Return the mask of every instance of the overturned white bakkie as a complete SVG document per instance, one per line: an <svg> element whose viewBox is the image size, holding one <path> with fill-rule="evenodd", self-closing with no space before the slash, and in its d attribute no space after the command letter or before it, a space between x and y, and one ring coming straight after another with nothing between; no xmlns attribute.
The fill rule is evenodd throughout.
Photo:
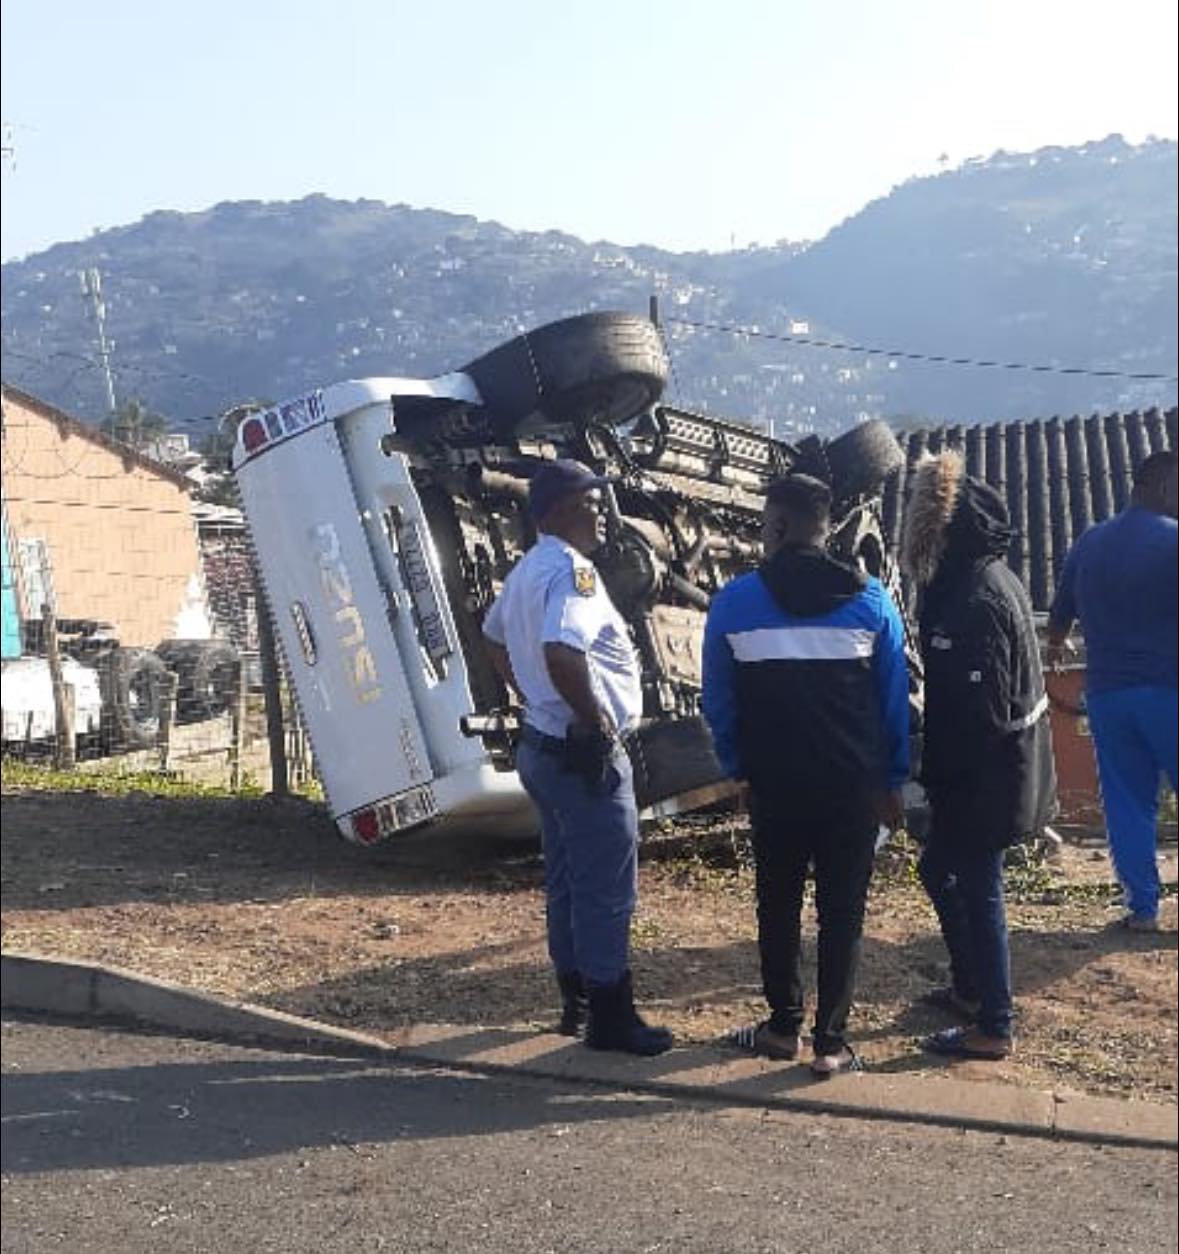
<svg viewBox="0 0 1179 1254"><path fill-rule="evenodd" d="M595 313L558 322L518 336L454 373L429 379L381 378L339 383L246 417L239 423L233 464L271 614L333 816L347 838L366 845L426 823L513 832L534 828L535 816L511 766L515 712L482 644L481 621L511 568L536 537L526 506L528 479L542 459L571 455L610 476L607 543L594 560L632 632L643 675L644 723L629 743L639 804L652 813L668 813L714 801L727 790L699 712L701 639L709 598L727 579L757 560L764 489L772 477L817 455L834 479L842 515L833 543L846 558L878 567L885 551L873 502L901 452L883 424L867 424L820 448L795 448L744 426L658 405L669 366L657 326L631 314Z"/></svg>
<svg viewBox="0 0 1179 1254"><path fill-rule="evenodd" d="M442 581L438 557L404 454L388 447L398 402L412 396L478 403L478 395L469 377L459 374L431 381L375 379L337 384L246 419L239 427L234 466L270 611L333 816L347 838L366 844L440 817L527 827L532 813L514 773L499 768L464 720L475 714L465 662Z"/></svg>

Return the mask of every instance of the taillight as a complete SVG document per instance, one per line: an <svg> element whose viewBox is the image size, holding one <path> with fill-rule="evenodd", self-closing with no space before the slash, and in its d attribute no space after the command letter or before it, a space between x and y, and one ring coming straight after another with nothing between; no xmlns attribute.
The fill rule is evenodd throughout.
<svg viewBox="0 0 1179 1254"><path fill-rule="evenodd" d="M373 845L397 833L430 821L438 814L438 805L429 785L420 785L395 796L384 799L339 819L340 829L345 838L358 845Z"/></svg>
<svg viewBox="0 0 1179 1254"><path fill-rule="evenodd" d="M380 823L375 809L370 808L354 813L351 817L352 828L357 843L364 844L375 844L380 838Z"/></svg>
<svg viewBox="0 0 1179 1254"><path fill-rule="evenodd" d="M268 436L265 424L260 418L250 418L243 424L241 436L244 449L251 453L255 451L268 441Z"/></svg>

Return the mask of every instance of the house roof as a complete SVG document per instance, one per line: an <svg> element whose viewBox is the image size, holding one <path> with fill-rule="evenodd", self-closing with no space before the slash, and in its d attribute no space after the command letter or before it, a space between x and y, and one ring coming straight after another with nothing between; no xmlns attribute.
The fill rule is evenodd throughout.
<svg viewBox="0 0 1179 1254"><path fill-rule="evenodd" d="M243 512L237 508L198 501L193 503L191 511L199 526L214 530L245 530L245 521Z"/></svg>
<svg viewBox="0 0 1179 1254"><path fill-rule="evenodd" d="M46 418L56 426L60 433L84 439L116 455L123 461L125 468L136 466L172 483L188 492L193 486L183 473L166 466L42 400L4 382L0 387L4 401L11 401Z"/></svg>

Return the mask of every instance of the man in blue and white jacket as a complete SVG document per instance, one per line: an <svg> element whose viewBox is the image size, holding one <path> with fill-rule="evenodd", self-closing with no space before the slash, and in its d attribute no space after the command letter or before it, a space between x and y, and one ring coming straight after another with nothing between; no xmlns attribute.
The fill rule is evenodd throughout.
<svg viewBox="0 0 1179 1254"><path fill-rule="evenodd" d="M804 1011L800 915L808 868L813 864L818 915L818 998L813 1037L815 1074L831 1075L858 1065L845 1037L859 955L865 904L879 825L900 826L904 818L899 789L909 773L908 677L902 623L883 584L826 554L832 492L821 480L796 474L769 486L763 526L764 561L758 570L728 583L713 599L705 630L702 703L720 762L730 777L747 785L753 825L761 969L770 1016L763 1024L734 1033L735 1042L767 1057L796 1058Z"/></svg>

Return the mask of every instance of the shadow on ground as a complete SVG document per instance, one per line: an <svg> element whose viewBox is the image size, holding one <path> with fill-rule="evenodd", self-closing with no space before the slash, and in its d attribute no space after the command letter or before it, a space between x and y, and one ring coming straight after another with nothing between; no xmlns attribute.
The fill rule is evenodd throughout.
<svg viewBox="0 0 1179 1254"><path fill-rule="evenodd" d="M513 941L357 969L344 977L288 989L270 999L273 1007L379 1033L419 1021L481 1026L529 1023L541 1027L556 1016L556 993L548 967L535 959L535 945ZM700 1010L735 1014L760 998L757 950L752 940L719 945L648 949L635 954L635 980L639 998L653 1015L673 1013L684 1023ZM859 1041L922 1035L948 1023L943 1012L920 1003L921 995L944 979L944 952L937 936L925 934L900 943L865 937L853 1032ZM1120 951L1143 953L1176 949L1176 934L1139 935L1109 930L1084 933L1021 930L1012 936L1013 963L1024 995L1066 980L1091 963ZM813 944L806 945L804 970L809 990L814 982Z"/></svg>
<svg viewBox="0 0 1179 1254"><path fill-rule="evenodd" d="M322 805L296 799L278 803L270 799L168 798L139 794L117 797L83 793L31 793L5 796L2 857L3 909L48 911L133 903L275 901L296 896L368 895L386 897L400 894L496 891L531 888L540 882L539 845L535 840L454 834L434 837L429 830L368 849L349 844L340 835Z"/></svg>
<svg viewBox="0 0 1179 1254"><path fill-rule="evenodd" d="M619 1097L605 1103L580 1085L555 1082L522 1090L517 1081L508 1094L481 1076L299 1057L262 1055L237 1061L172 1063L99 1069L7 1073L1 1078L5 1124L0 1164L6 1179L21 1173L243 1161L311 1148L337 1146L363 1156L365 1145L485 1134L651 1115L664 1105L654 1099Z"/></svg>

